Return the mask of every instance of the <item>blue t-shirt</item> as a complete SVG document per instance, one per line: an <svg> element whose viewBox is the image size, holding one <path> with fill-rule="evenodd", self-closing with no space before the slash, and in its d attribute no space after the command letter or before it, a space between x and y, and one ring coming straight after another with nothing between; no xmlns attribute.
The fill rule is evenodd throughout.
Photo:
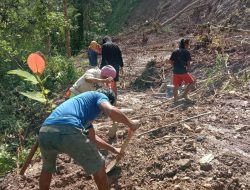
<svg viewBox="0 0 250 190"><path fill-rule="evenodd" d="M44 121L43 126L56 125L60 125L73 126L79 128L87 128L91 125L90 122L97 118L101 111L99 105L103 102L109 102L109 100L107 96L102 93L97 92L93 91L89 91L78 95L66 101L60 105L50 114L48 118Z"/></svg>

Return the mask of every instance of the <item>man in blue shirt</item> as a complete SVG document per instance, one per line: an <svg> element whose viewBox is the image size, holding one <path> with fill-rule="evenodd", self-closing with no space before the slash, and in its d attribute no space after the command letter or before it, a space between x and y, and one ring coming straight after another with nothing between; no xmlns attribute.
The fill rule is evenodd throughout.
<svg viewBox="0 0 250 190"><path fill-rule="evenodd" d="M104 159L98 150L99 148L108 150L109 151L120 156L120 149L114 147L106 142L96 135L92 123L102 112L108 116L114 121L125 124L129 127L129 132L130 136L137 128L137 125L118 109L111 105L115 102L115 97L113 92L109 90L101 90L98 92L92 91L83 93L64 102L55 109L44 122L39 133L39 144L42 156L43 164L39 182L40 190L45 190L49 189L50 183L52 178L52 174L56 169L56 158L59 153L66 153L85 169L86 173L93 174L94 178L99 190L105 190L109 188L105 167Z"/></svg>

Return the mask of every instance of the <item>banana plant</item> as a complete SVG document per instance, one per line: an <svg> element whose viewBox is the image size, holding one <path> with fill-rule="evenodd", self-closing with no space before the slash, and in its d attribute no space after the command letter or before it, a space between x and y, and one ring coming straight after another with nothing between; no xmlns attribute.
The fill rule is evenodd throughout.
<svg viewBox="0 0 250 190"><path fill-rule="evenodd" d="M51 108L53 107L53 103L48 98L48 96L49 90L44 87L44 82L46 78L42 80L41 77L43 73L46 66L46 63L45 58L43 54L39 52L36 52L29 55L27 61L28 66L32 72L33 74L30 73L21 69L11 70L6 73L9 74L16 75L20 77L24 80L29 82L34 85L37 85L40 89L42 91L33 91L21 92L19 93L29 98L37 101L42 103Z"/></svg>

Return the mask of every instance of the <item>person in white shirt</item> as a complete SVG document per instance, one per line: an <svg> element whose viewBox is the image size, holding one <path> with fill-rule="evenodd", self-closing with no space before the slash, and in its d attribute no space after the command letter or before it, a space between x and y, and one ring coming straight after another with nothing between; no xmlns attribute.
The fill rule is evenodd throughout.
<svg viewBox="0 0 250 190"><path fill-rule="evenodd" d="M89 91L93 91L97 89L97 84L108 84L112 82L116 76L116 70L110 65L104 66L101 70L97 67L92 68L86 71L84 75L77 80L70 89L69 89L71 93L70 97Z"/></svg>

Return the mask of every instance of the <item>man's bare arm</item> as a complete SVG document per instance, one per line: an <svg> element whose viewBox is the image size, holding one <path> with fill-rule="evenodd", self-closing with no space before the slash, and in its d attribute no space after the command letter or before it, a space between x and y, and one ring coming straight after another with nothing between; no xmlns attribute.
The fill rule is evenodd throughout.
<svg viewBox="0 0 250 190"><path fill-rule="evenodd" d="M105 102L104 102L100 104L100 109L108 116L114 121L120 123L122 123L126 125L133 131L135 131L137 129L137 125L139 124L135 123L131 120L123 113L118 109L110 104L111 103Z"/></svg>
<svg viewBox="0 0 250 190"><path fill-rule="evenodd" d="M113 81L113 78L111 77L109 77L105 79L93 78L85 78L85 81L89 83L107 83Z"/></svg>
<svg viewBox="0 0 250 190"><path fill-rule="evenodd" d="M118 148L116 148L111 145L107 143L97 135L96 136L94 128L90 128L88 132L88 136L91 141L96 144L96 146L100 149L104 149L109 151L115 154L119 154L120 153L120 149Z"/></svg>

